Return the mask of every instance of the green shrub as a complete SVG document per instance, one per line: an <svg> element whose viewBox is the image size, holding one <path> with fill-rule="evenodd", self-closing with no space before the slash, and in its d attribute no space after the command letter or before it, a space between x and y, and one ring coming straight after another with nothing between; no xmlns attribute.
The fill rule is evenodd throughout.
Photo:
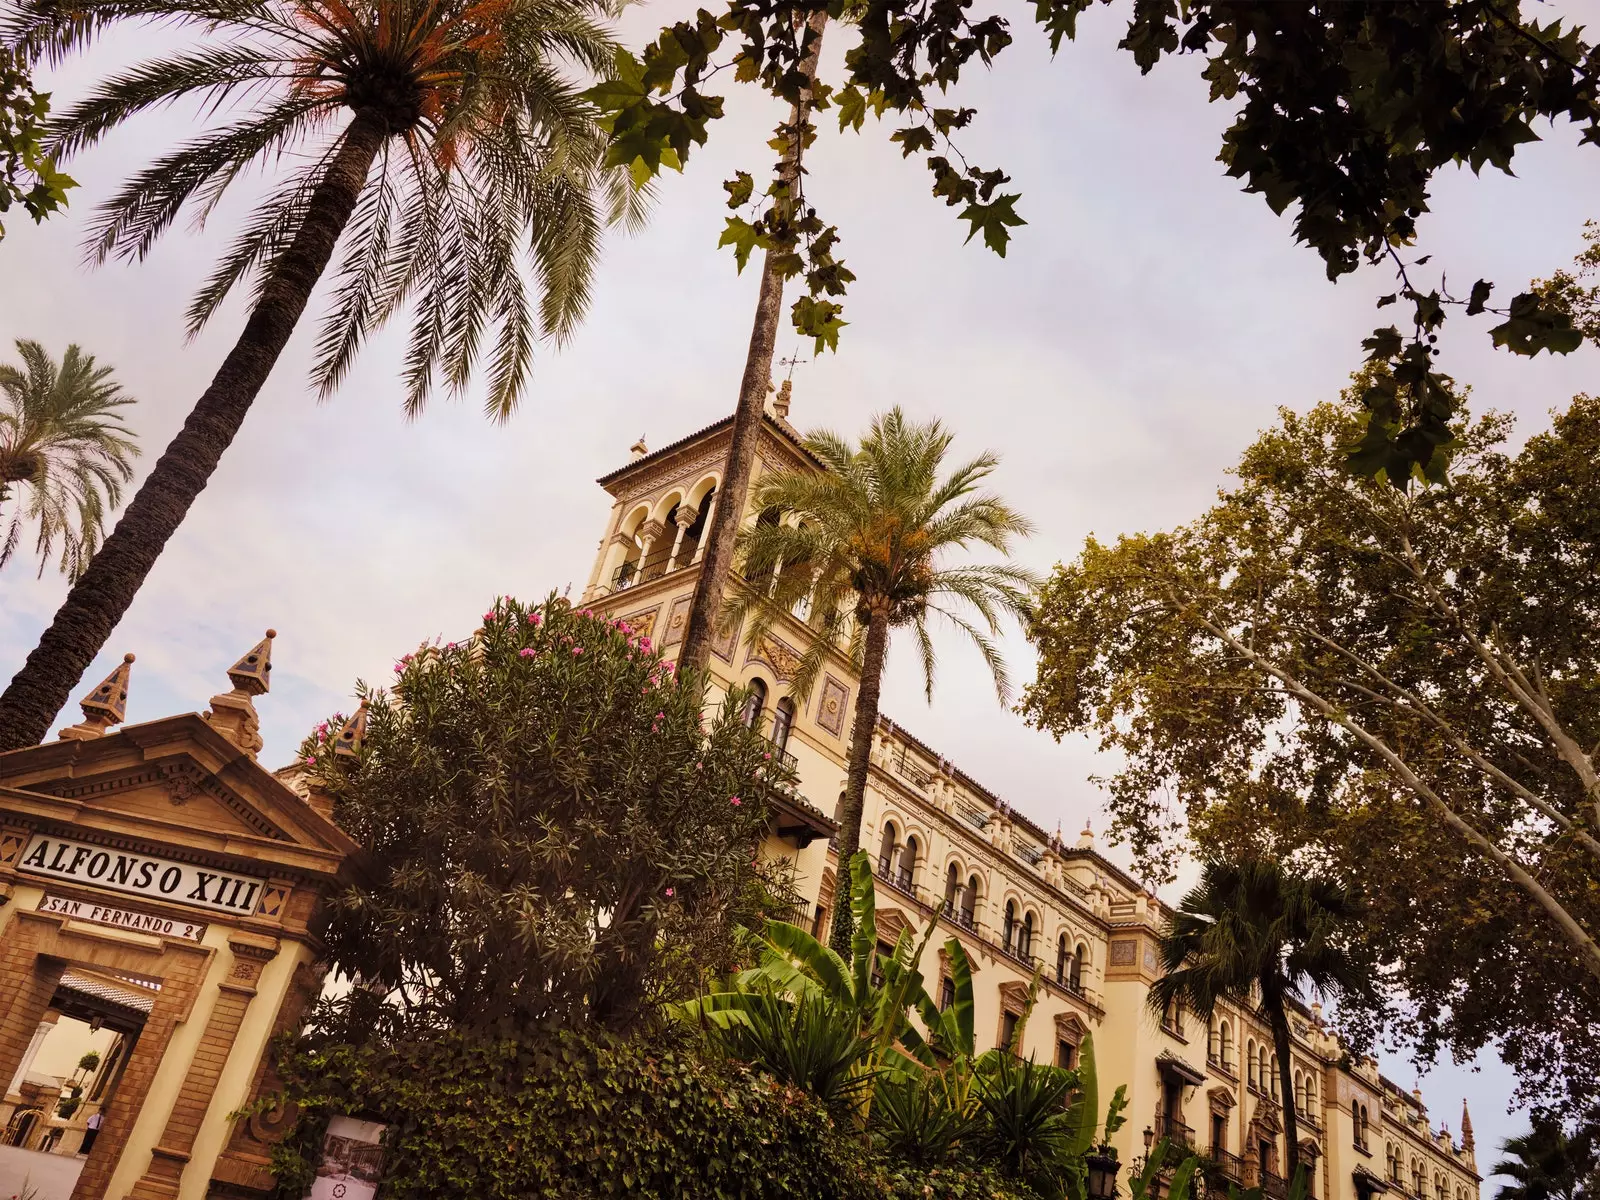
<svg viewBox="0 0 1600 1200"><path fill-rule="evenodd" d="M316 1150L330 1116L343 1113L388 1123L383 1200L518 1200L622 1195L746 1200L1031 1200L1030 1195L988 1173L954 1166L925 1171L883 1158L841 1127L807 1093L734 1063L706 1060L688 1047L644 1045L561 1031L535 1041L476 1039L460 1033L378 1047L303 1042L283 1057L282 1072L288 1094L300 1106L297 1123L275 1153L279 1198L293 1200L304 1195L316 1166Z"/></svg>

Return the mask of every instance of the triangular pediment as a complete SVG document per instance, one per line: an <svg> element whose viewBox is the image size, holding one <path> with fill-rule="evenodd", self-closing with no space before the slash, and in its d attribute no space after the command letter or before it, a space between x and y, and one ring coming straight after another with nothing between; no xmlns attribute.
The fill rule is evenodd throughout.
<svg viewBox="0 0 1600 1200"><path fill-rule="evenodd" d="M189 714L127 727L101 738L49 743L0 755L0 809L63 827L140 841L192 855L214 855L298 873L333 874L355 847L353 841L302 798L198 716Z"/></svg>

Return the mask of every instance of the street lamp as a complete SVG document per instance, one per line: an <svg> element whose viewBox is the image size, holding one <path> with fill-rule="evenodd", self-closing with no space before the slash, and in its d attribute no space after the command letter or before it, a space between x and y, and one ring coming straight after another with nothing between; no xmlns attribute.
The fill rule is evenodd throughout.
<svg viewBox="0 0 1600 1200"><path fill-rule="evenodd" d="M1113 1149L1103 1144L1085 1158L1088 1175L1087 1186L1089 1200L1113 1200L1116 1194L1116 1178L1121 1166Z"/></svg>

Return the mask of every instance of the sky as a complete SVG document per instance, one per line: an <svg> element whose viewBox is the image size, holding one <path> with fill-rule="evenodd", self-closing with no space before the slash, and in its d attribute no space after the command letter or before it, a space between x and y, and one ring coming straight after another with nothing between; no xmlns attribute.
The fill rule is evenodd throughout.
<svg viewBox="0 0 1600 1200"><path fill-rule="evenodd" d="M1300 410L1335 396L1354 367L1392 276L1372 267L1331 286L1315 253L1294 244L1290 224L1225 176L1215 157L1231 109L1209 104L1197 61L1168 62L1146 77L1117 49L1122 9L1091 11L1055 60L1021 14L1017 40L990 73L974 68L953 99L980 112L961 144L971 161L1008 170L1025 219L1005 260L964 239L966 226L929 194L925 168L902 159L882 126L843 136L827 124L809 156L809 195L842 235L841 254L854 273L839 351L818 360L786 330L778 352L808 359L794 370L794 424L858 434L872 414L897 403L917 418L939 417L957 433L956 454L1000 453L994 487L1039 526L1017 557L1041 572L1075 555L1085 539L1168 527L1196 516L1227 481L1227 468L1281 405ZM75 696L135 651L129 721L203 709L234 660L274 626L274 691L259 701L268 765L286 761L312 723L350 704L356 679L385 680L394 659L426 638L464 634L493 596L584 586L610 502L594 478L620 465L641 433L656 448L732 411L748 339L756 279L715 247L726 212L720 182L741 168L760 176L773 156L763 143L781 114L757 96L734 94L708 145L661 185L648 229L608 244L587 322L566 348L542 350L531 392L508 423L486 421L473 397L437 400L414 422L402 416L399 338L379 336L334 399L320 405L306 384L314 337L304 321L218 470ZM202 115L180 107L138 119L67 168L80 183L69 210L37 228L13 212L0 251L0 356L18 336L39 339L56 355L71 341L110 365L139 404L134 417L149 468L202 390L243 323L237 303L187 343L182 311L264 181L248 179L203 232L177 225L142 264L86 268L79 247L90 211L127 172L188 135ZM1600 155L1562 126L1516 156L1517 177L1444 172L1421 224L1421 246L1462 292L1478 276L1498 281L1497 297L1571 262L1600 188ZM1112 768L1086 740L1056 744L998 704L976 652L946 640L934 704L925 703L913 653L891 653L883 709L1045 827L1102 824L1094 775ZM1550 410L1596 384L1597 350L1525 361L1491 349L1486 322L1455 317L1441 339L1444 368L1473 388L1474 405L1516 413L1520 437L1546 427ZM1458 1128L1462 1097L1471 1100L1483 1169L1526 1116L1508 1108L1509 1075L1492 1055L1419 1074L1403 1053L1385 1056L1385 1069L1407 1088L1419 1077L1434 1120ZM65 581L17 560L0 573L0 679L18 669L65 593ZM58 104L171 35L135 33L49 77ZM636 46L691 7L678 1L631 8L621 35ZM1019 683L1034 673L1027 642L1014 632L1004 646Z"/></svg>

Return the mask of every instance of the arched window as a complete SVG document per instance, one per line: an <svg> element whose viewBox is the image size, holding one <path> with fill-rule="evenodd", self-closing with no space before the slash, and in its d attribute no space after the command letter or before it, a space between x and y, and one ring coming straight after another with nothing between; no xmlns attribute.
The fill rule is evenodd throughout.
<svg viewBox="0 0 1600 1200"><path fill-rule="evenodd" d="M1315 1117L1315 1111L1317 1103L1317 1092L1316 1081L1314 1073L1308 1071L1305 1077L1304 1094L1304 1110L1308 1117Z"/></svg>
<svg viewBox="0 0 1600 1200"><path fill-rule="evenodd" d="M900 855L898 869L893 880L902 888L909 890L913 882L920 848L916 836L908 836Z"/></svg>
<svg viewBox="0 0 1600 1200"><path fill-rule="evenodd" d="M879 875L884 878L889 878L894 865L894 861L898 847L897 831L893 822L885 822L880 844L879 865Z"/></svg>
<svg viewBox="0 0 1600 1200"><path fill-rule="evenodd" d="M1014 951L1014 937L1016 930L1015 903L1009 899L1005 905L1003 923L1003 947L1009 952Z"/></svg>
<svg viewBox="0 0 1600 1200"><path fill-rule="evenodd" d="M969 928L975 924L976 903L980 890L980 881L978 876L975 872L969 878L961 903L961 922Z"/></svg>
<svg viewBox="0 0 1600 1200"><path fill-rule="evenodd" d="M766 704L768 692L767 685L758 677L751 681L746 699L741 714L741 721L747 728L759 729L759 723Z"/></svg>
<svg viewBox="0 0 1600 1200"><path fill-rule="evenodd" d="M791 734L795 711L795 704L791 697L784 697L777 702L770 739L778 751L785 751Z"/></svg>
<svg viewBox="0 0 1600 1200"><path fill-rule="evenodd" d="M944 911L946 915L953 916L958 909L958 895L960 891L960 882L958 869L955 863L951 863L947 870L944 898Z"/></svg>
<svg viewBox="0 0 1600 1200"><path fill-rule="evenodd" d="M1072 959L1068 983L1069 988L1075 992L1082 991L1082 973L1088 962L1089 950L1085 943L1079 942L1076 947Z"/></svg>
<svg viewBox="0 0 1600 1200"><path fill-rule="evenodd" d="M1268 1083L1271 1095L1275 1099L1279 1099L1279 1065L1276 1055L1271 1055L1270 1065L1268 1073Z"/></svg>
<svg viewBox="0 0 1600 1200"><path fill-rule="evenodd" d="M1296 1068L1293 1079L1293 1101L1297 1112L1303 1115L1307 1110L1305 1086L1305 1080L1302 1073Z"/></svg>
<svg viewBox="0 0 1600 1200"><path fill-rule="evenodd" d="M1025 959L1031 959L1032 955L1031 949L1034 927L1034 915L1030 912L1024 915L1018 939L1017 952L1019 957Z"/></svg>
<svg viewBox="0 0 1600 1200"><path fill-rule="evenodd" d="M1246 1066L1247 1070L1247 1086L1251 1088L1258 1088L1258 1072L1256 1043L1252 1039L1247 1044Z"/></svg>
<svg viewBox="0 0 1600 1200"><path fill-rule="evenodd" d="M1056 965L1056 981L1065 986L1068 976L1070 955L1067 943L1067 935L1063 933L1058 936L1058 943Z"/></svg>
<svg viewBox="0 0 1600 1200"><path fill-rule="evenodd" d="M1220 1022L1219 1029L1219 1062L1226 1068L1232 1068L1232 1046L1231 1039L1232 1033L1230 1023L1225 1019Z"/></svg>
<svg viewBox="0 0 1600 1200"><path fill-rule="evenodd" d="M714 500L716 489L713 485L701 498L695 509L694 518L684 532L675 564L680 567L690 564L698 550Z"/></svg>

